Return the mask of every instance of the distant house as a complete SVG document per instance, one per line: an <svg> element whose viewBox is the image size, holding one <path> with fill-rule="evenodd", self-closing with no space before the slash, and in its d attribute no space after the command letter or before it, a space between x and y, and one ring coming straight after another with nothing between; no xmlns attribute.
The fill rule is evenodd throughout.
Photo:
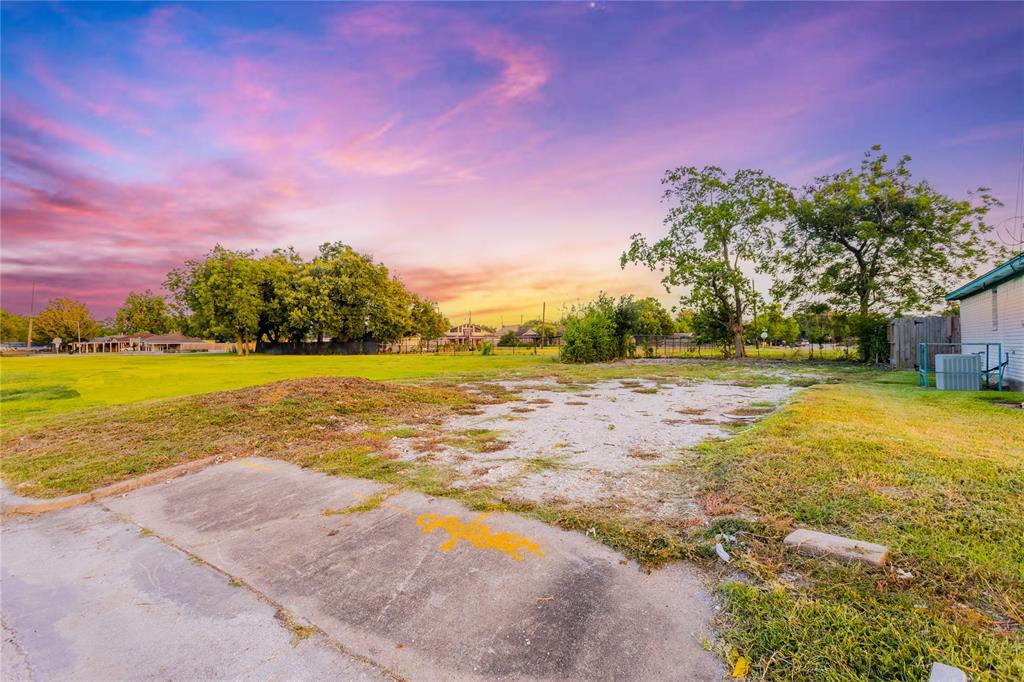
<svg viewBox="0 0 1024 682"><path fill-rule="evenodd" d="M142 339L140 346L144 352L171 352L204 351L208 350L215 344L200 338L189 337L178 333L169 333L171 334L151 335Z"/></svg>
<svg viewBox="0 0 1024 682"><path fill-rule="evenodd" d="M960 326L962 343L1002 343L1002 361L1008 361L1004 373L1004 386L1013 390L1024 390L1024 253L1020 253L1001 265L955 290L945 297L947 301L958 301L960 305ZM973 352L979 349L965 345L962 352Z"/></svg>
<svg viewBox="0 0 1024 682"><path fill-rule="evenodd" d="M486 342L494 343L497 339L494 336L495 333L480 325L472 324L465 324L450 328L444 335L444 340L446 344L458 344L468 347L475 348Z"/></svg>
<svg viewBox="0 0 1024 682"><path fill-rule="evenodd" d="M72 343L77 353L100 353L127 352L140 350L142 340L153 335L149 334L138 334L136 335L115 335L98 337L85 341Z"/></svg>
<svg viewBox="0 0 1024 682"><path fill-rule="evenodd" d="M540 340L541 335L535 330L537 329L531 327L524 330L518 335L518 338L521 343L534 344Z"/></svg>

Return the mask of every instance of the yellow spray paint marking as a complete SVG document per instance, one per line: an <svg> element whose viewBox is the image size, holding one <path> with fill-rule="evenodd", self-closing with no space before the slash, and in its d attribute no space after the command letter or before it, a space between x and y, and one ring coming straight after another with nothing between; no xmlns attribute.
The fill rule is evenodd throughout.
<svg viewBox="0 0 1024 682"><path fill-rule="evenodd" d="M513 533L505 532L492 532L487 525L481 522L489 515L486 513L480 514L470 523L463 523L455 516L440 517L436 514L429 513L418 516L416 522L425 534L439 528L449 534L450 538L439 547L440 551L448 551L455 547L460 539L466 539L478 548L492 549L506 553L519 562L524 558L519 554L520 549L538 556L545 556L539 544L529 539Z"/></svg>
<svg viewBox="0 0 1024 682"><path fill-rule="evenodd" d="M244 466L251 468L268 471L272 471L274 470L270 467L252 462L247 460L244 460L240 463Z"/></svg>

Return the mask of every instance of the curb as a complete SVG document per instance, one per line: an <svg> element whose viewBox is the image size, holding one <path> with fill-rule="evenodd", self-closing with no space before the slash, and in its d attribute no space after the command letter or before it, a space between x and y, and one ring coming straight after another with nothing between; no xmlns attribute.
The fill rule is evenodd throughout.
<svg viewBox="0 0 1024 682"><path fill-rule="evenodd" d="M222 456L216 455L188 462L137 477L98 488L88 492L54 499L1 505L0 512L4 516L37 514L70 508L108 497L129 492L139 488L159 483L198 471L207 467L228 460Z"/></svg>

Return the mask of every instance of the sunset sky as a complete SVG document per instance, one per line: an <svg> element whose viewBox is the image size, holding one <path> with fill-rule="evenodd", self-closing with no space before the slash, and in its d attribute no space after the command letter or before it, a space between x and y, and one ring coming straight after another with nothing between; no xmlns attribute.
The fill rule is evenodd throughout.
<svg viewBox="0 0 1024 682"><path fill-rule="evenodd" d="M660 177L667 168L685 164L757 167L795 185L858 163L864 150L878 142L892 154L910 153L916 175L957 196L984 184L1007 204L993 219L1012 216L1024 128L1024 4L519 4L4 4L2 8L2 306L26 314L31 283L35 279L37 307L63 294L87 301L99 318L111 314L130 290L159 289L167 271L219 243L232 248L295 247L310 256L319 242L341 240L385 263L413 289L437 300L452 321L513 322L586 299L600 291L657 295L671 305L656 275L617 265L631 233L661 231Z"/></svg>

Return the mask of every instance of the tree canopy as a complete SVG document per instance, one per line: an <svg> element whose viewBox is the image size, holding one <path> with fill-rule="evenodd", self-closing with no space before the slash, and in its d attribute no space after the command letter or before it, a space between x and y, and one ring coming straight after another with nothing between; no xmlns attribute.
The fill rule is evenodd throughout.
<svg viewBox="0 0 1024 682"><path fill-rule="evenodd" d="M440 338L448 326L447 320L437 309L436 304L412 293L380 263L340 242L322 244L313 260L305 261L293 249L277 249L263 256L254 251L231 251L218 245L203 258L190 261L168 275L165 287L172 293L175 307L186 320L189 332L196 335L240 342L242 348L250 341L304 341L310 338L346 341L369 339L390 343L404 336L417 335L426 340Z"/></svg>
<svg viewBox="0 0 1024 682"><path fill-rule="evenodd" d="M635 301L638 311L638 320L636 333L643 335L668 335L675 332L676 325L670 314L655 297L646 297Z"/></svg>
<svg viewBox="0 0 1024 682"><path fill-rule="evenodd" d="M232 340L239 343L239 352L244 353L248 342L255 340L262 307L261 290L253 251L231 251L218 245L202 259L186 261L183 267L168 274L165 286L172 293L179 312L188 318L188 330L193 334L223 341Z"/></svg>
<svg viewBox="0 0 1024 682"><path fill-rule="evenodd" d="M149 290L142 293L131 292L116 313L113 326L116 332L122 334L136 334L143 333L164 334L174 329L174 322L165 299Z"/></svg>
<svg viewBox="0 0 1024 682"><path fill-rule="evenodd" d="M34 341L39 343L46 344L50 343L53 339L58 338L64 343L76 341L80 338L84 340L94 337L98 334L99 327L86 305L79 301L69 298L59 298L50 301L47 305L35 318L33 331Z"/></svg>
<svg viewBox="0 0 1024 682"><path fill-rule="evenodd" d="M665 273L662 281L667 290L683 285L691 291L682 301L707 319L724 325L734 345L736 357L744 356L743 332L744 315L754 294L751 284L743 269L745 264L752 264L758 269L766 269L776 240L770 223L782 217L787 190L785 186L758 170L741 169L731 176L715 165L702 168L683 167L667 172L661 183L666 186L662 199L672 204L664 221L669 233L651 244L642 234L633 234L630 246L621 258L621 264L638 263Z"/></svg>
<svg viewBox="0 0 1024 682"><path fill-rule="evenodd" d="M1002 250L987 234L992 230L983 220L991 208L1000 203L983 187L968 193L966 199L954 199L935 190L926 180L914 181L909 168L910 156L904 156L893 164L878 145L867 152L858 172L852 169L818 178L788 203L788 223L781 235L781 250L777 259L774 292L789 302L805 303L821 299L840 311L858 314L861 326L875 314L896 315L915 310L928 310L940 302L951 281L973 277L978 264L1001 254Z"/></svg>
<svg viewBox="0 0 1024 682"><path fill-rule="evenodd" d="M28 318L24 316L19 315L0 309L0 342L19 342L26 343L28 330Z"/></svg>

